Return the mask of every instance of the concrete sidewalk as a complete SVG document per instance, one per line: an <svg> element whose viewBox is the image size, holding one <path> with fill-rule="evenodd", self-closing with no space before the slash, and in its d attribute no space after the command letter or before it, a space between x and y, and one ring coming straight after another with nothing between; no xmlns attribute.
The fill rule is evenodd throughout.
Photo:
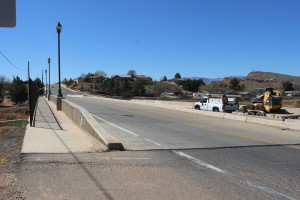
<svg viewBox="0 0 300 200"><path fill-rule="evenodd" d="M95 152L105 150L108 148L103 144L78 127L61 111L56 111L56 106L55 104L47 100L42 96L38 99L36 112L35 117L35 127L30 127L30 124L27 125L21 153L70 153L91 152Z"/></svg>

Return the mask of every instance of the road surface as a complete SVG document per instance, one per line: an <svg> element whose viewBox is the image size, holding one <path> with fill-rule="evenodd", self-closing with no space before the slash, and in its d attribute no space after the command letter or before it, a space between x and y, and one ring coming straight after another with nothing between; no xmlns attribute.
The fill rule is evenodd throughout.
<svg viewBox="0 0 300 200"><path fill-rule="evenodd" d="M72 98L65 95L67 99L86 108L105 129L123 143L128 152L112 152L93 154L68 154L64 155L38 154L24 156L21 168L22 179L27 185L26 196L35 199L43 195L47 199L190 199L300 199L300 142L299 131L289 130L282 130L278 128L252 124L168 110L124 103L116 103L112 101L91 97Z"/></svg>

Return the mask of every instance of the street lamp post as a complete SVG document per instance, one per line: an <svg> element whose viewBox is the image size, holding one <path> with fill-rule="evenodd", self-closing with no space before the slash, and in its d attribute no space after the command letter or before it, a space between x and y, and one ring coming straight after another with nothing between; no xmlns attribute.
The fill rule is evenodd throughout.
<svg viewBox="0 0 300 200"><path fill-rule="evenodd" d="M52 59L48 58L48 63L49 77L49 81L48 94L51 95L51 91L50 86L51 82L50 81L50 64L51 60Z"/></svg>
<svg viewBox="0 0 300 200"><path fill-rule="evenodd" d="M45 89L45 87L43 79L44 70L42 70L42 81L43 89ZM45 92L45 91L44 90L44 92Z"/></svg>
<svg viewBox="0 0 300 200"><path fill-rule="evenodd" d="M59 88L57 97L63 97L62 93L61 92L61 83L60 79L61 81L60 74L60 35L62 28L61 24L58 22L58 26L57 24L56 28L58 35L58 64L59 80Z"/></svg>
<svg viewBox="0 0 300 200"><path fill-rule="evenodd" d="M47 91L47 70L45 70L45 74L46 82L46 88L45 86L46 90L46 96L48 94Z"/></svg>

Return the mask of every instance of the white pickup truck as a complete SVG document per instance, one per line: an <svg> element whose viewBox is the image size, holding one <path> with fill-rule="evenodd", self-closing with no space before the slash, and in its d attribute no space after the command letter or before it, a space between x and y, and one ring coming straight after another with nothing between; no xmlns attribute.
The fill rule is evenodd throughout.
<svg viewBox="0 0 300 200"><path fill-rule="evenodd" d="M210 97L205 98L201 101L194 104L194 108L198 110L203 110L217 112L232 112L239 109L239 105L237 102L233 101L231 102L224 94L222 97L218 98L208 98Z"/></svg>

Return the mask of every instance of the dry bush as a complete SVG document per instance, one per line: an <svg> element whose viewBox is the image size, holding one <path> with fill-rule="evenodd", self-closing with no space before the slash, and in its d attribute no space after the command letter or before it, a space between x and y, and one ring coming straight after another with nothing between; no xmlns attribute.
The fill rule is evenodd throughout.
<svg viewBox="0 0 300 200"><path fill-rule="evenodd" d="M8 107L0 108L0 121L12 120L19 119L27 119L28 117L28 108L26 107L21 107L15 106L13 107Z"/></svg>
<svg viewBox="0 0 300 200"><path fill-rule="evenodd" d="M1 113L0 118L1 121L10 120L22 119L26 119L27 117L27 115L23 113Z"/></svg>

